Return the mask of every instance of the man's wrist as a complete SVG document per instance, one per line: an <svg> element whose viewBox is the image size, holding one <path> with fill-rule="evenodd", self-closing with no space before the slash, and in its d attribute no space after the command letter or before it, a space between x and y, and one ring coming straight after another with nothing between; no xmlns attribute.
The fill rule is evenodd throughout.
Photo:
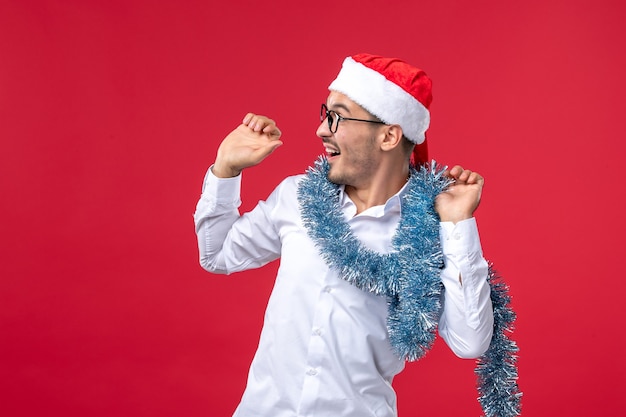
<svg viewBox="0 0 626 417"><path fill-rule="evenodd" d="M214 176L218 177L219 178L228 178L237 177L241 172L241 170L235 170L231 168L219 166L216 162L211 169Z"/></svg>

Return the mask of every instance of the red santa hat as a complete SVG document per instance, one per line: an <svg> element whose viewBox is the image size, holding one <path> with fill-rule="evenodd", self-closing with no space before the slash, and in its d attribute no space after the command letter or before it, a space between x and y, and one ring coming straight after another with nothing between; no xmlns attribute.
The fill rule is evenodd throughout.
<svg viewBox="0 0 626 417"><path fill-rule="evenodd" d="M397 58L386 58L374 55L362 53L345 58L341 69L337 77L329 86L329 90L339 92L345 95L385 123L400 125L405 136L412 142L416 144L413 154L415 164L427 162L428 155L425 134L430 124L430 114L428 109L432 99L432 82L423 70L416 68Z"/></svg>

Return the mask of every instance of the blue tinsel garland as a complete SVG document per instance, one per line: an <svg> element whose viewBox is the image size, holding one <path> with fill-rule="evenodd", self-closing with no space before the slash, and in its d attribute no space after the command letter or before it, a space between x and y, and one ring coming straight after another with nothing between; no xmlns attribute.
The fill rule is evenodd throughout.
<svg viewBox="0 0 626 417"><path fill-rule="evenodd" d="M391 344L399 356L410 361L418 360L428 352L434 342L441 309L440 297L444 289L440 276L443 259L439 238L439 219L434 209L434 198L449 185L449 181L433 161L429 169L423 167L418 171L412 167L406 191L402 197L401 219L392 241L394 251L388 254L380 254L364 247L352 233L342 214L339 203L339 187L327 179L328 163L325 157L320 157L307 172L307 177L299 184L298 195L304 224L326 263L338 270L341 277L361 289L389 299L387 326ZM509 305L508 289L490 267L489 280L494 311L494 332L489 349L477 362L479 401L487 417L511 417L520 415L520 393L517 385L516 344L508 337L516 316Z"/></svg>

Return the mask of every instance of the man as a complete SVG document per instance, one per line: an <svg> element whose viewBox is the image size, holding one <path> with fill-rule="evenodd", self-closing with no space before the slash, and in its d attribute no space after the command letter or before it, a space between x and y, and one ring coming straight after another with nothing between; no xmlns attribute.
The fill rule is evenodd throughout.
<svg viewBox="0 0 626 417"><path fill-rule="evenodd" d="M241 172L259 163L282 144L280 130L272 119L251 113L221 142L215 162L206 175L201 197L194 215L202 267L211 272L227 274L261 266L280 257L281 263L268 305L258 349L251 366L247 386L235 416L397 416L396 397L390 382L403 369L405 360L419 359L430 347L435 326L450 348L461 358L476 358L488 349L494 326L487 265L483 255L473 214L479 203L484 180L478 173L456 166L444 173L417 171L409 165L414 148L423 155L431 95L431 84L424 72L399 60L361 54L346 58L338 76L331 84L317 133L327 153L308 174L288 178L250 212L240 216L238 212Z"/></svg>

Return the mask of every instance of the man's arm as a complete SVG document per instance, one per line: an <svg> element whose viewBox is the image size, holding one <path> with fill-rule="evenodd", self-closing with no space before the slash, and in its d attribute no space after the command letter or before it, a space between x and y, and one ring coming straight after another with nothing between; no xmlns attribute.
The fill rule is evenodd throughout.
<svg viewBox="0 0 626 417"><path fill-rule="evenodd" d="M240 217L238 210L240 203L241 171L250 166L258 164L283 142L279 140L281 133L275 123L269 118L248 113L241 124L222 141L215 163L206 174L201 195L194 216L201 266L208 271L218 273L229 273L260 266L276 258L279 250L277 237L271 233L273 229L263 226L268 224L268 203L260 202L254 210Z"/></svg>
<svg viewBox="0 0 626 417"><path fill-rule="evenodd" d="M439 325L439 332L453 352L458 356L464 358L475 358L483 354L489 346L493 330L493 313L490 295L490 288L487 281L488 265L483 257L475 219L471 218L457 223L447 222L441 224L440 232L445 265L440 277L445 287L445 296L443 300L443 308Z"/></svg>
<svg viewBox="0 0 626 417"><path fill-rule="evenodd" d="M488 268L487 263L483 257L477 227L473 214L480 202L484 180L478 173L456 166L446 173L454 181L449 188L437 197L435 207L441 219L441 241L445 265L440 277L446 289L443 303L444 307L439 324L439 332L452 350L459 356L465 358L473 358L482 355L488 348L493 330L493 312L490 297L490 289L487 280Z"/></svg>

